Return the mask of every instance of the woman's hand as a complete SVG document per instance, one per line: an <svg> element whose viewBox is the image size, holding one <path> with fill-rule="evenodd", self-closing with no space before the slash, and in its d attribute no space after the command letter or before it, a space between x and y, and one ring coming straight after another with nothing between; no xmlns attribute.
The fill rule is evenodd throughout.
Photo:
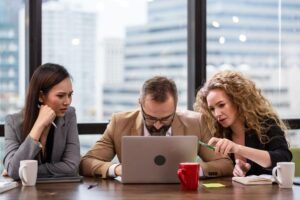
<svg viewBox="0 0 300 200"><path fill-rule="evenodd" d="M238 159L236 159L236 163L233 171L233 175L236 176L240 177L244 177L249 170L250 170L251 166L250 164L245 162L245 161Z"/></svg>
<svg viewBox="0 0 300 200"><path fill-rule="evenodd" d="M238 153L240 148L240 145L233 142L232 141L225 138L219 138L213 137L209 140L208 145L212 145L215 146L215 150L214 151L224 155L227 155L229 153Z"/></svg>
<svg viewBox="0 0 300 200"><path fill-rule="evenodd" d="M29 135L31 136L33 140L38 141L39 141L42 134L45 129L50 126L50 125L54 120L56 116L56 115L53 109L46 105L41 105L40 108L38 116L33 126Z"/></svg>
<svg viewBox="0 0 300 200"><path fill-rule="evenodd" d="M122 166L120 163L115 169L115 175L118 176L122 176Z"/></svg>
<svg viewBox="0 0 300 200"><path fill-rule="evenodd" d="M7 170L5 169L3 170L1 175L4 176L9 176Z"/></svg>
<svg viewBox="0 0 300 200"><path fill-rule="evenodd" d="M41 105L40 108L38 117L35 123L36 124L40 126L41 127L45 128L49 126L54 120L56 116L56 115L53 109L50 107L46 105Z"/></svg>

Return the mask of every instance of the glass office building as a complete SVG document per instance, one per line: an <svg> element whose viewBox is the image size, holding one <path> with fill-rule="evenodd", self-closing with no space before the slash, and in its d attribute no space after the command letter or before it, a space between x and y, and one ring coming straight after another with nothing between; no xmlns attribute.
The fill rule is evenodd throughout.
<svg viewBox="0 0 300 200"><path fill-rule="evenodd" d="M155 75L163 75L174 79L177 84L179 93L179 100L178 109L187 109L187 0L170 0L168 1L152 1L148 2L147 17L148 21L142 25L127 27L126 32L124 51L124 63L123 78L119 83L109 84L104 83L103 96L103 114L104 118L109 118L113 112L136 109L138 100L140 88L145 80Z"/></svg>
<svg viewBox="0 0 300 200"><path fill-rule="evenodd" d="M0 1L0 122L3 122L6 114L16 111L19 107L19 100L18 102L19 92L19 53L18 20L18 10L11 11L6 5L7 1ZM17 4L16 7L20 6L22 4Z"/></svg>
<svg viewBox="0 0 300 200"><path fill-rule="evenodd" d="M84 1L76 0L50 0L42 2L42 63L53 62L64 65L72 73L74 90L73 105L76 109L79 126L83 123L98 123L109 120L113 112L131 110L138 107L139 90L146 79L154 75L163 75L171 77L176 81L179 91L179 102L178 109L186 109L188 105L188 64L190 50L188 46L189 38L189 25L194 22L188 21L191 0L146 0L108 1L88 0ZM297 84L300 67L299 33L300 29L300 0L275 1L271 0L206 0L206 44L202 46L206 51L206 65L198 67L205 67L207 79L219 70L230 69L242 71L249 75L257 84L271 101L282 118L289 119L300 119L299 96L300 90ZM0 0L0 122L2 127L6 115L17 111L23 106L26 88L24 79L29 79L25 73L28 67L25 63L25 34L24 1ZM291 144L300 146L300 134L295 130L291 130L289 134ZM90 136L85 136L81 143L85 148L89 148L88 142L94 143L95 139Z"/></svg>
<svg viewBox="0 0 300 200"><path fill-rule="evenodd" d="M90 91L94 91L96 86L96 46L97 22L97 17L96 13L89 10L85 10L69 3L50 1L43 4L42 17L43 18L42 37L43 50L42 59L43 63L49 62L58 63L66 67L72 75L74 95L72 104L76 109L78 121L83 122L94 121L96 117L96 112L97 108L96 103L100 101L95 94L93 97Z"/></svg>

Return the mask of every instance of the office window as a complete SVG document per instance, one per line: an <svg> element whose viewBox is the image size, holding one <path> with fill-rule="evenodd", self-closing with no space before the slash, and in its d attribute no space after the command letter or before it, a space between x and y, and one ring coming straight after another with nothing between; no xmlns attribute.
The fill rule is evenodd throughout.
<svg viewBox="0 0 300 200"><path fill-rule="evenodd" d="M300 113L299 98L300 90L298 83L300 71L300 41L299 37L300 29L300 15L299 10L300 4L300 0L270 1L271 0L249 1L227 0L228 1L216 0L207 0L207 77L210 77L216 72L223 69L232 69L241 71L249 75L257 84L272 103L282 118L300 118ZM299 139L293 140L300 136L293 131L293 137L292 144L299 145Z"/></svg>
<svg viewBox="0 0 300 200"><path fill-rule="evenodd" d="M24 28L24 5L22 0L11 1L7 0L0 0L0 124L4 124L5 116L15 112L21 109L24 104L24 96L25 86L24 82L25 78L24 71L24 51L25 47L23 46L20 47L21 38L24 38L25 33ZM22 71L24 73L21 75Z"/></svg>
<svg viewBox="0 0 300 200"><path fill-rule="evenodd" d="M25 33L24 28L24 5L22 0L16 0L12 1L8 0L0 0L0 124L4 124L5 116L13 113L19 111L24 104L25 89L25 85L24 80L25 80L24 69L24 51L25 47L20 45L20 39L24 37ZM0 137L0 172L3 168L2 163L2 159L4 155L4 137Z"/></svg>
<svg viewBox="0 0 300 200"><path fill-rule="evenodd" d="M265 95L270 99L283 118L299 118L300 114L299 102L297 96L300 90L297 86L297 75L300 72L299 47L300 40L298 36L300 29L299 19L300 15L297 9L300 5L300 1L271 1L267 0L259 1L237 1L233 0L227 1L212 1L208 0L207 29L207 67L208 77L217 71L223 69L234 69L243 71L249 75L262 89Z"/></svg>
<svg viewBox="0 0 300 200"><path fill-rule="evenodd" d="M79 136L80 140L80 152L82 156L86 154L89 149L95 144L95 140L96 141L102 137L103 136L98 134L100 133L94 133L96 134L82 135Z"/></svg>
<svg viewBox="0 0 300 200"><path fill-rule="evenodd" d="M79 123L88 122L97 122L109 120L113 112L136 109L138 105L139 90L145 80L154 75L165 75L174 79L178 85L179 93L179 108L187 108L187 0L142 0L104 1L90 0L84 1L68 0L60 0L56 1L43 1L42 12L43 19L42 24L42 53L42 62L54 62L64 65L70 72L73 77L73 87L74 91L73 104L76 108Z"/></svg>

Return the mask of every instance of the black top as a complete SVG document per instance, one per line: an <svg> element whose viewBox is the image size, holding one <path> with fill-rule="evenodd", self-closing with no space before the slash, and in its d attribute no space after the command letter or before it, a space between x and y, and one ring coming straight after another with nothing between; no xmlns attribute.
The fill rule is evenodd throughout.
<svg viewBox="0 0 300 200"><path fill-rule="evenodd" d="M40 157L39 162L44 164L45 163L51 163L52 161L52 152L53 148L54 132L54 128L52 125L51 127L48 134L45 147L45 153L43 154L41 150L40 153Z"/></svg>
<svg viewBox="0 0 300 200"><path fill-rule="evenodd" d="M269 168L265 168L252 161L248 159L247 160L247 164L248 162L251 166L250 170L248 171L246 175L272 174L272 169L276 166L277 162L288 162L292 160L292 154L289 150L287 142L283 131L279 126L274 123L272 123L266 134L269 138L271 140L265 144L261 143L255 131L254 130L250 130L246 131L245 136L245 146L257 149L264 150L269 152L272 164ZM235 163L234 155L232 153L231 157L234 163Z"/></svg>

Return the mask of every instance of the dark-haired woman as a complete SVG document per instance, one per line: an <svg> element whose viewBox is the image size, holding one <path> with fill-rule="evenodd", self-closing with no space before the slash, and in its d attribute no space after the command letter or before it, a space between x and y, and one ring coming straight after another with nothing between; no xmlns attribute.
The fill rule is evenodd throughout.
<svg viewBox="0 0 300 200"><path fill-rule="evenodd" d="M38 177L53 176L69 176L77 174L80 158L80 147L79 142L75 109L70 106L72 99L73 90L70 75L64 67L56 64L47 63L37 68L30 81L29 87L24 109L18 113L7 116L5 124L5 154L3 162L8 175L16 180L19 179L18 171L21 160L29 160L33 159L38 160Z"/></svg>

